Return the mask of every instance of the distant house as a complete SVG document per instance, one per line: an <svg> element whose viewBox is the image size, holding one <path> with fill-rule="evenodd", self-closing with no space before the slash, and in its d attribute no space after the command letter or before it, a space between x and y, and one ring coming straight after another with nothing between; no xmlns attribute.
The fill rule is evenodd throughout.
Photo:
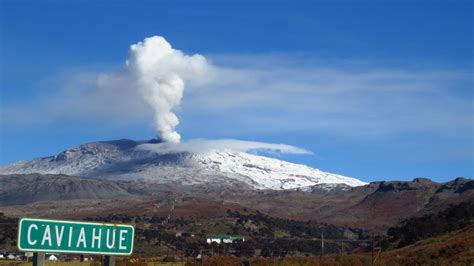
<svg viewBox="0 0 474 266"><path fill-rule="evenodd" d="M48 256L47 255L47 260L50 261L58 261L59 260L57 256L53 254L52 254Z"/></svg>
<svg viewBox="0 0 474 266"><path fill-rule="evenodd" d="M239 236L223 235L209 235L208 237L207 235L206 241L209 245L210 244L214 242L219 244L224 243L226 244L231 243L238 241L244 242L245 240L243 236Z"/></svg>
<svg viewBox="0 0 474 266"><path fill-rule="evenodd" d="M10 260L15 260L16 258L16 256L12 254L9 254L6 258Z"/></svg>
<svg viewBox="0 0 474 266"><path fill-rule="evenodd" d="M5 259L5 258L4 254L0 253L0 259Z"/></svg>
<svg viewBox="0 0 474 266"><path fill-rule="evenodd" d="M34 253L32 252L25 252L24 255L27 259L28 258L33 257Z"/></svg>

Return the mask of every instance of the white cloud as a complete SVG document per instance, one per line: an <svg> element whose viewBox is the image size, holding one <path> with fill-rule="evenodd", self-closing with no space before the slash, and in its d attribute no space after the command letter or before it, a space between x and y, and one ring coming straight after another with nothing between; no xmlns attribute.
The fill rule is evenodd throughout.
<svg viewBox="0 0 474 266"><path fill-rule="evenodd" d="M142 144L136 147L139 149L149 150L160 154L164 154L186 152L204 152L214 150L226 150L246 152L252 151L263 152L273 152L287 154L311 154L313 153L305 149L285 144L278 144L261 142L237 140L235 139L219 139L215 140L201 139L190 139L192 140L187 140L180 143L174 143L168 142L152 144Z"/></svg>
<svg viewBox="0 0 474 266"><path fill-rule="evenodd" d="M240 136L261 133L313 133L356 138L376 138L418 133L428 133L443 136L468 136L472 130L473 111L472 74L464 71L427 67L387 67L374 63L357 64L346 61L338 63L333 61L327 64L322 60L284 55L273 55L217 56L206 56L212 70L197 81L189 83L177 112L181 121L179 129L190 135L212 136L216 132L222 136ZM109 124L125 124L150 121L153 112L141 96L132 79L120 71L97 73L77 73L62 83L59 90L33 100L26 99L22 105L10 104L2 108L6 119L3 124L13 125L67 120L71 121L96 120Z"/></svg>
<svg viewBox="0 0 474 266"><path fill-rule="evenodd" d="M239 132L307 132L328 134L338 136L363 137L386 136L419 132L436 132L436 134L457 134L461 131L469 131L472 127L470 122L473 118L472 109L473 99L469 88L472 77L469 73L457 70L398 68L385 68L378 66L336 66L312 66L303 61L300 68L293 60L290 64L273 59L271 65L262 65L249 60L247 65L240 60L237 68L221 69L221 84L201 90L194 90L185 95L183 103L184 122L200 121L202 117L232 117L233 123L226 127L230 131L222 133ZM192 114L192 119L186 118L186 114ZM260 61L257 55L252 61ZM198 110L201 116L194 114ZM214 116L217 111L220 116Z"/></svg>

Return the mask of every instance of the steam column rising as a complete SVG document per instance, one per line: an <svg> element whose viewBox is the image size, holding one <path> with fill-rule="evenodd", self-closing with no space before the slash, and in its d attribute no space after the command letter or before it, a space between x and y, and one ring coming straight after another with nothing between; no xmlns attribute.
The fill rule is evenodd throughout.
<svg viewBox="0 0 474 266"><path fill-rule="evenodd" d="M163 141L176 143L180 142L180 135L174 128L179 124L179 120L175 113L173 113L173 108L179 105L183 96L185 85L185 81L190 82L205 78L211 67L204 57L200 55L187 56L180 51L172 48L170 44L162 37L158 36L153 36L131 46L129 59L127 61L127 66L135 79L138 87L146 102L150 105L154 112L154 124L157 135Z"/></svg>

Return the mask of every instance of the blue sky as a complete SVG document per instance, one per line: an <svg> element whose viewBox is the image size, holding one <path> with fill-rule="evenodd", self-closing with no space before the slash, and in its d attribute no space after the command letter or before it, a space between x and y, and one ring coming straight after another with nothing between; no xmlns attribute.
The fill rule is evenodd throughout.
<svg viewBox="0 0 474 266"><path fill-rule="evenodd" d="M235 80L228 77L206 89L195 88L185 92L181 105L176 111L181 121L177 129L184 139L199 138L231 138L289 144L311 150L315 155L280 155L284 159L314 166L323 170L360 178L365 181L384 180L409 180L419 176L429 177L437 181L445 181L458 176L473 177L473 8L472 1L258 1L229 2L207 1L60 1L2 1L1 5L1 122L0 164L54 154L64 149L91 141L121 138L146 139L154 137L149 115L126 98L117 98L119 102L91 101L91 79L102 73L118 73L127 58L129 46L153 35L163 36L175 48L187 54L202 54L215 66L239 77Z"/></svg>

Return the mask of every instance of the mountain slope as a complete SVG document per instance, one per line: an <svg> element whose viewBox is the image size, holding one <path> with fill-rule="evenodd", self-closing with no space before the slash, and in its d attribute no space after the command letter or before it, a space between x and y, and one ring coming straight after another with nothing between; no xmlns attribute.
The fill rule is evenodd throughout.
<svg viewBox="0 0 474 266"><path fill-rule="evenodd" d="M79 218L116 213L167 216L173 205L173 217L218 217L224 215L227 209L242 211L246 209L257 211L280 218L305 221L309 220L344 226L383 231L405 219L441 211L450 205L474 200L473 180L461 178L445 183L437 183L427 180L376 182L360 187L345 187L337 186L330 190L319 190L312 192L297 190L254 190L220 182L221 176L214 176L214 183L197 184L192 186L173 183L159 183L153 180L125 180L117 181L55 175L28 174L24 175L0 176L0 212L15 216L29 216Z"/></svg>
<svg viewBox="0 0 474 266"><path fill-rule="evenodd" d="M158 141L139 142L128 140L118 140L84 144L78 147L67 150L54 156L19 162L0 168L0 174L26 174L31 173L72 175L85 177L102 178L117 180L135 180L142 179L151 180L160 183L202 184L215 182L233 184L244 184L255 189L275 189L273 190L304 188L322 184L343 184L349 186L359 186L367 184L357 179L324 172L307 166L295 164L272 158L247 153L228 150L209 150L201 152L178 152L158 153L154 151ZM328 189L334 187L329 185L324 187Z"/></svg>
<svg viewBox="0 0 474 266"><path fill-rule="evenodd" d="M0 206L16 205L27 204L32 202L45 201L54 201L80 199L111 199L125 197L134 197L130 193L113 182L102 180L90 179L78 177L59 175L51 175L29 174L27 175L0 175Z"/></svg>
<svg viewBox="0 0 474 266"><path fill-rule="evenodd" d="M463 229L438 236L422 240L408 246L383 252L378 260L377 265L473 265L474 261L474 224Z"/></svg>

